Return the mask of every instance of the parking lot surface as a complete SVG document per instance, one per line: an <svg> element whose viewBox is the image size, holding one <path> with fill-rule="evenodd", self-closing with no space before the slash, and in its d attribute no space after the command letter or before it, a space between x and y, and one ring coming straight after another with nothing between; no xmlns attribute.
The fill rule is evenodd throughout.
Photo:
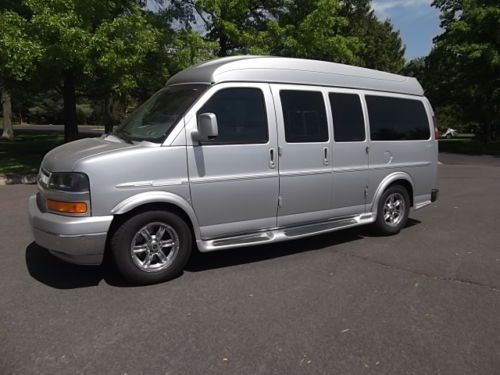
<svg viewBox="0 0 500 375"><path fill-rule="evenodd" d="M409 224L398 236L375 237L368 228L357 228L285 243L194 256L182 276L168 283L135 288L122 281L110 266L96 267L75 266L61 262L33 243L27 216L27 199L36 187L23 185L0 187L0 374L454 374L500 374L500 159L440 155L440 200L430 207L411 213Z"/></svg>

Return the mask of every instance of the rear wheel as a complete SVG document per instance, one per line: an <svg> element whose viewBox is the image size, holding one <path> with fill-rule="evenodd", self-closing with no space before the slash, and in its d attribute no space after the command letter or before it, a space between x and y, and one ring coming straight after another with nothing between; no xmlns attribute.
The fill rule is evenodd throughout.
<svg viewBox="0 0 500 375"><path fill-rule="evenodd" d="M114 261L119 271L127 280L141 284L149 284L169 280L179 275L189 258L192 248L192 238L190 229L183 219L173 213L164 211L145 211L131 217L121 224L112 236L111 243L111 249Z"/></svg>
<svg viewBox="0 0 500 375"><path fill-rule="evenodd" d="M388 188L379 199L377 213L377 218L375 222L375 227L378 233L385 235L397 234L405 225L408 219L410 204L409 196L405 187L399 185L395 185Z"/></svg>

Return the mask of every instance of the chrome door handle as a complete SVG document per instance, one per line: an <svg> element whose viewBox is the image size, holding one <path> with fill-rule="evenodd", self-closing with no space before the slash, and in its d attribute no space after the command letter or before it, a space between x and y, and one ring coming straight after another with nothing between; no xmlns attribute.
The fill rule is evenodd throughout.
<svg viewBox="0 0 500 375"><path fill-rule="evenodd" d="M272 147L269 151L269 155L270 159L269 163L269 167L273 169L276 167L276 150L273 148Z"/></svg>
<svg viewBox="0 0 500 375"><path fill-rule="evenodd" d="M328 147L324 147L323 150L323 163L324 165L328 165L329 164L328 151Z"/></svg>

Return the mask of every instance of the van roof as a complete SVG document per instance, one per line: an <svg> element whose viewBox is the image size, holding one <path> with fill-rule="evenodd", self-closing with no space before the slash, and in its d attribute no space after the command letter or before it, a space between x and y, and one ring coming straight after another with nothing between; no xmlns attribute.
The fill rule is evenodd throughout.
<svg viewBox="0 0 500 375"><path fill-rule="evenodd" d="M281 57L261 56L252 56L246 55L221 58L201 63L175 74L168 81L166 85L188 83L207 83L212 84L224 82L263 82L314 85L374 90L422 96L424 93L422 87L415 78L369 69L336 63L313 60Z"/></svg>

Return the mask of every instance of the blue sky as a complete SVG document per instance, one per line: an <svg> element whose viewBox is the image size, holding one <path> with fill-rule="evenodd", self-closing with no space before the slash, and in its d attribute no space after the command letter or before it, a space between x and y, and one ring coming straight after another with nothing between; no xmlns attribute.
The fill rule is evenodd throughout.
<svg viewBox="0 0 500 375"><path fill-rule="evenodd" d="M406 47L406 51L405 56L408 60L413 58L427 55L432 47L432 39L440 33L439 22L439 14L438 10L430 5L433 0L373 0L372 5L377 15L380 19L384 19L389 18L396 28L400 30L401 36Z"/></svg>

